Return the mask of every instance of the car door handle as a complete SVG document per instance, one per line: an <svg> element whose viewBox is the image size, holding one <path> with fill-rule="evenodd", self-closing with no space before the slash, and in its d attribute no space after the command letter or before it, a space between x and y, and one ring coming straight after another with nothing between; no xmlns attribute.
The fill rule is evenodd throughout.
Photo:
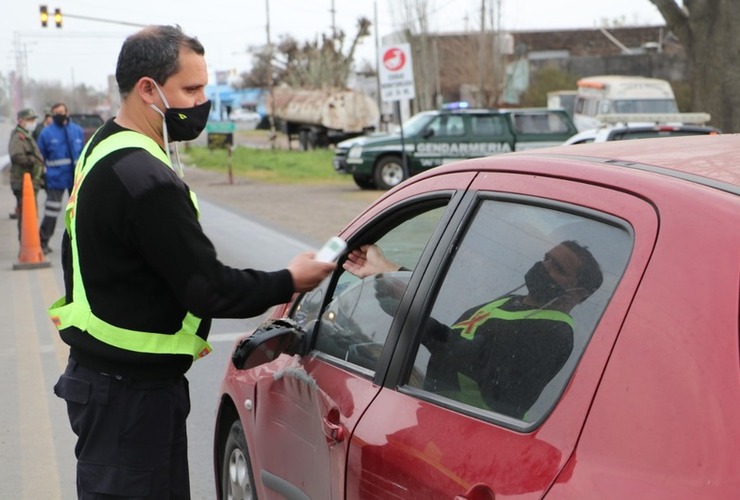
<svg viewBox="0 0 740 500"><path fill-rule="evenodd" d="M332 408L322 420L323 431L327 438L327 442L330 446L343 441L345 438L345 427L340 423L339 412L337 408Z"/></svg>
<svg viewBox="0 0 740 500"><path fill-rule="evenodd" d="M495 495L492 489L487 485L483 483L476 483L465 493L461 495L457 495L454 500L495 500Z"/></svg>

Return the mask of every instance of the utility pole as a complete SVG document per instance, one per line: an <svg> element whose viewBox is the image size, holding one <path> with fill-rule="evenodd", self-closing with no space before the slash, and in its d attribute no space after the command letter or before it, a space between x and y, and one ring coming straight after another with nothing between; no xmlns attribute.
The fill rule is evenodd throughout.
<svg viewBox="0 0 740 500"><path fill-rule="evenodd" d="M486 52L484 49L486 45L485 2L485 0L481 0L481 7L480 14L481 18L479 48L479 93L478 104L481 108L488 104L484 102L485 90L485 68L486 58L485 56Z"/></svg>
<svg viewBox="0 0 740 500"><path fill-rule="evenodd" d="M274 84L272 60L273 62L273 49L271 41L270 28L269 0L265 0L266 4L266 33L268 49L268 85L271 104L269 118L271 134L270 139L271 145L271 149L275 150L276 146L275 110L275 104Z"/></svg>
<svg viewBox="0 0 740 500"><path fill-rule="evenodd" d="M383 110L381 97L380 76L380 59L379 37L377 5L377 0L374 0L374 27L376 59L376 84L377 102L378 108L381 112L380 122L378 125L379 130L384 129L383 117L382 110Z"/></svg>
<svg viewBox="0 0 740 500"><path fill-rule="evenodd" d="M336 25L336 21L335 16L336 12L335 7L335 0L331 0L331 17L332 35L333 39L336 39L337 34Z"/></svg>

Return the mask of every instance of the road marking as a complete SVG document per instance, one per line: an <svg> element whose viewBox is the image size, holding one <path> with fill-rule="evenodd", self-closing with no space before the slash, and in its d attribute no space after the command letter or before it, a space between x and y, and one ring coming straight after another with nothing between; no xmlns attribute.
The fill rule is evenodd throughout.
<svg viewBox="0 0 740 500"><path fill-rule="evenodd" d="M47 399L49 388L45 386L39 338L40 332L34 313L34 302L30 281L38 277L37 270L13 272L12 276L13 284L14 327L17 356L17 369L19 385L18 394L18 405L19 421L21 490L19 498L26 499L61 499L61 490Z"/></svg>

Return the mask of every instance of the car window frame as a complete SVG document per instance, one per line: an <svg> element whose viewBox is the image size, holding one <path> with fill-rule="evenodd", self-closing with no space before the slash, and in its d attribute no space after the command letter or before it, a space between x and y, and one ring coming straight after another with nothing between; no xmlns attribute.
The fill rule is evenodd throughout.
<svg viewBox="0 0 740 500"><path fill-rule="evenodd" d="M628 221L598 210L563 201L524 194L483 191L470 191L447 227L456 228L444 234L437 246L438 250L427 265L426 271L431 269L436 275L429 277L420 276L421 283L425 283L425 294L418 290L416 303L410 304L418 313L406 320L404 334L399 338L395 350L402 353L392 360L385 386L406 395L479 420L519 432L531 432L542 426L557 407L577 370L590 342L622 281L629 267L635 245L634 229ZM632 242L632 248L627 258L625 267L614 289L610 291L606 306L602 309L587 342L579 353L572 370L550 408L536 421L528 422L490 411L478 408L406 384L412 370L422 333L421 327L429 316L442 286L457 248L474 218L479 203L485 200L512 202L572 213L576 215L606 223L628 232Z"/></svg>
<svg viewBox="0 0 740 500"><path fill-rule="evenodd" d="M387 375L388 365L392 356L414 294L408 292L415 289L428 264L429 260L434 253L442 235L446 233L450 221L458 211L457 208L464 198L466 191L459 189L442 189L412 196L397 203L387 206L347 239L347 252L364 244L377 241L381 236L389 232L388 225L392 224L394 228L404 221L425 211L444 205L446 199L446 207L419 258L416 269L412 270L409 282L392 321L375 371L369 370L355 363L340 359L315 348L317 334L316 323L313 328L306 332L303 356L311 356L371 380L380 385ZM325 310L332 297L341 274L345 272L342 268L343 256L339 261L336 269L328 279L321 306L321 315ZM311 292L304 292L293 302L286 316L292 318L304 297Z"/></svg>

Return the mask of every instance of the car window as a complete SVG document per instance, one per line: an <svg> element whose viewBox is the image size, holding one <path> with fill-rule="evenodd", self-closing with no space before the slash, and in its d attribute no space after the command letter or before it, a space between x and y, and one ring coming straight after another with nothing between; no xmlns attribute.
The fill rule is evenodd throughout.
<svg viewBox="0 0 740 500"><path fill-rule="evenodd" d="M465 134L464 121L464 117L459 115L441 115L432 120L427 127L427 130L433 130L433 137L461 136Z"/></svg>
<svg viewBox="0 0 740 500"><path fill-rule="evenodd" d="M567 132L569 129L564 117L562 114L550 112L539 112L535 113L513 113L513 120L515 132L525 134L539 134L562 133Z"/></svg>
<svg viewBox="0 0 740 500"><path fill-rule="evenodd" d="M390 328L393 316L413 270L446 208L446 202L438 201L432 206L426 205L423 211L413 210L393 224L379 237L362 244L375 244L388 259L398 264L401 270L360 278L339 267L333 280L304 295L293 310L292 316L300 326L314 334L314 350L364 369L369 374L374 372ZM335 284L323 310L324 298L331 282ZM394 287L394 294L384 294L380 291L389 286Z"/></svg>
<svg viewBox="0 0 740 500"><path fill-rule="evenodd" d="M589 214L584 215L538 206L502 201L487 200L481 202L452 259L430 312L421 329L418 347L407 380L407 385L431 394L431 399L476 409L472 413L490 412L492 419L497 414L531 423L539 421L553 408L575 368L624 269L632 248L631 233L610 219L600 220Z"/></svg>
<svg viewBox="0 0 740 500"><path fill-rule="evenodd" d="M484 115L471 115L471 124L474 135L489 136L498 136L503 135L505 125L504 125L502 116Z"/></svg>

